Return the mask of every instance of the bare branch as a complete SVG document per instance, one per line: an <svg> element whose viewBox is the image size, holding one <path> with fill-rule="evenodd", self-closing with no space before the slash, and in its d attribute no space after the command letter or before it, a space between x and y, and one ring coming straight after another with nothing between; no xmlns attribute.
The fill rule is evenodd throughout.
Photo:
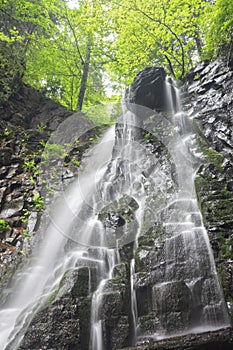
<svg viewBox="0 0 233 350"><path fill-rule="evenodd" d="M74 28L71 23L71 22L67 13L67 8L66 11L66 19L72 32L74 37L77 50L82 64L83 66L85 63L85 62L82 56L79 46L79 42Z"/></svg>

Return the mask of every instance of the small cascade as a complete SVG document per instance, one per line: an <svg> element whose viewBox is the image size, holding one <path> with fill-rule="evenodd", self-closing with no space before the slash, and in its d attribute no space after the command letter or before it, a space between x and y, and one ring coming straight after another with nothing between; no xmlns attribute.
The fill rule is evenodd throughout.
<svg viewBox="0 0 233 350"><path fill-rule="evenodd" d="M97 289L94 293L92 298L91 319L91 325L90 346L90 350L101 350L104 348L103 337L103 331L101 315L101 310L103 303L103 297L108 281L113 278L113 273L114 267L119 263L118 248L114 249L105 249L107 268L105 267L104 271L101 272L100 279L101 280ZM109 272L105 275L106 270Z"/></svg>

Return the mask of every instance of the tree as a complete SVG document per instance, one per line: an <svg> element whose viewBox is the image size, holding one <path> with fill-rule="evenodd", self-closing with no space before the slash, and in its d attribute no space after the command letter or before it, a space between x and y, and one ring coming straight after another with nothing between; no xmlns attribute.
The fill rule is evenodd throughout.
<svg viewBox="0 0 233 350"><path fill-rule="evenodd" d="M6 85L11 94L18 89L23 81L42 91L47 95L71 109L82 109L83 104L95 103L105 98L102 76L104 70L104 66L110 59L107 55L109 42L105 39L109 34L101 4L96 0L80 0L77 7L71 9L66 2L62 0L55 1L45 0L34 1L20 0L5 1L1 12L1 54L3 59L1 61L3 78L13 75Z"/></svg>
<svg viewBox="0 0 233 350"><path fill-rule="evenodd" d="M111 67L113 71L117 76L117 70L125 79L126 83L130 82L134 73L147 65L156 64L166 66L172 75L179 77L183 77L200 55L202 48L202 40L201 31L199 23L207 2L200 0L157 0L159 1L147 0L134 1L125 0L120 3L116 1L112 2L111 14L113 15L117 40L115 44L117 63ZM119 72L119 63L121 66Z"/></svg>
<svg viewBox="0 0 233 350"><path fill-rule="evenodd" d="M68 2L63 0L3 0L0 12L0 98L6 101L13 92L20 88L22 82L29 84L60 103L73 110L85 108L93 104L100 103L106 99L104 87L104 77L107 73L113 81L120 86L130 84L136 73L141 69L149 65L157 65L164 66L170 74L177 78L183 78L188 70L202 58L212 58L223 52L231 57L233 43L232 38L233 4L231 0L156 0L124 0L120 2L116 0L78 0L76 7L70 8Z"/></svg>
<svg viewBox="0 0 233 350"><path fill-rule="evenodd" d="M52 11L56 8L51 1L47 0L30 1L26 0L3 0L0 12L0 48L1 62L0 71L1 97L6 101L10 96L10 95L19 89L22 83L26 69L26 56L31 43L36 37L45 36L54 24L52 18Z"/></svg>
<svg viewBox="0 0 233 350"><path fill-rule="evenodd" d="M81 110L84 103L87 107L90 101L97 103L105 98L102 76L104 69L104 65L111 59L104 54L108 51L109 42L105 39L109 33L103 13L102 5L96 0L81 0L78 7L70 8L64 3L59 19L59 24L56 32L48 38L44 38L38 42L34 41L27 58L27 71L25 81L38 88L44 91L46 95L58 101L67 107L74 110ZM34 65L35 57L39 65L39 69Z"/></svg>
<svg viewBox="0 0 233 350"><path fill-rule="evenodd" d="M226 55L228 57L228 61L233 55L233 4L232 0L217 0L214 4L210 2L206 8L205 15L203 18L202 24L204 35L205 45L203 54L201 58L215 58L222 55Z"/></svg>

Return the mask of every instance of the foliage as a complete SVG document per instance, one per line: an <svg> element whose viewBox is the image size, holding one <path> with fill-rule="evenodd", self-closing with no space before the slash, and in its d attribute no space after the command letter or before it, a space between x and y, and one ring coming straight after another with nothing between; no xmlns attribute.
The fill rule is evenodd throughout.
<svg viewBox="0 0 233 350"><path fill-rule="evenodd" d="M10 96L20 88L26 69L26 54L32 42L37 36L41 37L47 35L48 29L52 24L51 16L54 6L52 2L47 0L40 0L36 2L32 2L28 0L3 0L1 4L0 15L0 28L1 32L0 53L0 80L1 92L0 96L3 101L7 100Z"/></svg>
<svg viewBox="0 0 233 350"><path fill-rule="evenodd" d="M39 209L43 209L44 207L44 202L39 192L38 191L34 191L33 196L33 201L35 205L36 208Z"/></svg>
<svg viewBox="0 0 233 350"><path fill-rule="evenodd" d="M46 143L45 148L43 154L44 161L46 162L50 159L55 158L65 159L64 158L67 154L65 147L63 145L54 143Z"/></svg>
<svg viewBox="0 0 233 350"><path fill-rule="evenodd" d="M37 125L37 127L40 133L41 132L42 132L48 127L42 123L41 123Z"/></svg>
<svg viewBox="0 0 233 350"><path fill-rule="evenodd" d="M71 160L71 162L74 166L79 167L80 165L80 161L78 161L74 156Z"/></svg>
<svg viewBox="0 0 233 350"><path fill-rule="evenodd" d="M5 129L3 135L6 137L8 137L11 133L12 132L7 129Z"/></svg>
<svg viewBox="0 0 233 350"><path fill-rule="evenodd" d="M34 40L27 53L27 70L25 76L25 81L37 88L41 89L47 96L52 98L73 110L77 109L83 75L87 72L87 80L85 83L85 104L95 104L97 99L104 98L102 79L102 65L105 58L104 52L106 44L103 39L107 29L103 27L103 22L101 19L102 11L100 14L101 7L97 1L87 1L79 2L79 7L71 9L65 3L61 4L60 13L57 9L57 16L59 24L56 28L52 27L49 37L43 37L40 41ZM39 64L35 66L35 58Z"/></svg>
<svg viewBox="0 0 233 350"><path fill-rule="evenodd" d="M116 64L113 71L118 74L118 63L123 60L122 64L120 64L120 74L126 78L126 83L131 82L127 78L131 78L130 73L132 70L134 75L139 70L147 65L153 64L166 66L172 75L183 76L188 69L193 65L196 56L201 50L201 31L199 25L199 18L203 13L206 2L202 1L179 0L167 1L160 0L155 2L151 0L133 1L125 0L120 4L114 1L115 21L115 30L117 33L117 39L114 44L116 52Z"/></svg>
<svg viewBox="0 0 233 350"><path fill-rule="evenodd" d="M224 54L230 58L233 53L233 4L232 0L216 0L214 6L210 2L207 7L205 11L205 16L203 16L202 27L203 27L205 43L204 49L203 58L214 58L219 55Z"/></svg>
<svg viewBox="0 0 233 350"><path fill-rule="evenodd" d="M204 0L124 0L120 1L94 0L81 0L74 2L60 0L2 0L0 14L0 100L5 103L13 94L19 90L23 82L27 83L40 90L47 96L52 98L72 110L87 108L94 105L100 106L109 102L105 89L106 82L110 79L115 90L122 90L122 86L128 85L139 70L149 65L162 65L176 78L183 77L189 69L201 59L206 58L214 58L223 53L231 58L232 54L233 2L229 0L218 0L214 1ZM43 126L38 126L39 130L43 132Z"/></svg>
<svg viewBox="0 0 233 350"><path fill-rule="evenodd" d="M117 117L119 117L122 113L122 111L121 104L117 103L110 103L108 104L99 104L94 107L90 107L85 109L85 113L90 120L94 122L95 125L103 125L101 124L111 125L115 123Z"/></svg>
<svg viewBox="0 0 233 350"><path fill-rule="evenodd" d="M30 170L35 169L35 164L34 160L30 160L32 161L25 161L24 164L25 168L29 169Z"/></svg>
<svg viewBox="0 0 233 350"><path fill-rule="evenodd" d="M0 230L4 230L8 228L10 228L10 224L4 220L2 219L0 219Z"/></svg>
<svg viewBox="0 0 233 350"><path fill-rule="evenodd" d="M28 223L29 214L30 214L28 210L29 209L23 208L22 212L23 210L23 215L21 217L21 221L24 223Z"/></svg>

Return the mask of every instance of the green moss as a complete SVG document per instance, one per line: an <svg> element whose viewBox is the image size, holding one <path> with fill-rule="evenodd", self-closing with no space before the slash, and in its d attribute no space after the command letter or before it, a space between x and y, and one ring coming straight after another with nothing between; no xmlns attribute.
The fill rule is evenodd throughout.
<svg viewBox="0 0 233 350"><path fill-rule="evenodd" d="M2 219L0 219L0 230L4 230L10 228L10 224L4 220Z"/></svg>
<svg viewBox="0 0 233 350"><path fill-rule="evenodd" d="M195 188L197 192L204 190L209 187L209 178L207 178L202 175L198 175L195 180Z"/></svg>
<svg viewBox="0 0 233 350"><path fill-rule="evenodd" d="M155 332L156 324L156 316L154 312L151 312L146 315L140 317L139 320L140 324L140 328L142 331L143 332L148 332L150 334L151 332Z"/></svg>
<svg viewBox="0 0 233 350"><path fill-rule="evenodd" d="M223 169L222 164L224 159L220 153L213 149L205 149L205 147L202 151L205 158L210 164L214 164L217 170L222 171Z"/></svg>
<svg viewBox="0 0 233 350"><path fill-rule="evenodd" d="M162 225L158 225L156 224L152 226L150 221L150 226L147 231L146 231L142 234L141 235L138 240L138 244L140 248L145 247L149 247L153 246L157 243L160 243L164 241L165 233L165 229Z"/></svg>
<svg viewBox="0 0 233 350"><path fill-rule="evenodd" d="M143 273L146 269L146 260L141 258L140 254L142 253L142 249L138 248L135 253L135 264L136 272L139 273L137 272L141 272ZM149 254L149 249L144 249L144 253L148 252Z"/></svg>
<svg viewBox="0 0 233 350"><path fill-rule="evenodd" d="M228 306L229 317L231 322L233 322L233 300L232 281L232 272L233 274L232 267L227 262L223 262L218 265L218 273L220 281L224 296L226 302Z"/></svg>
<svg viewBox="0 0 233 350"><path fill-rule="evenodd" d="M233 259L233 237L225 238L222 235L218 235L218 241L220 250L219 253L219 257L222 261L222 259L226 260L227 259Z"/></svg>
<svg viewBox="0 0 233 350"><path fill-rule="evenodd" d="M43 308L53 303L55 300L59 290L59 288L55 290L46 301L45 304L44 306L43 304Z"/></svg>

